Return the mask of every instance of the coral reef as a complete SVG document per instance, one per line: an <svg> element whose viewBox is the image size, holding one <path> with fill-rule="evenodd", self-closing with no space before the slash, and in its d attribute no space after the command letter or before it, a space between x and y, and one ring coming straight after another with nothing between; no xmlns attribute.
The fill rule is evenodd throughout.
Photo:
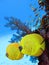
<svg viewBox="0 0 49 65"><path fill-rule="evenodd" d="M45 15L42 17L42 19L40 23L41 23L40 27L37 29L38 30L32 31L23 23L20 20L16 19L13 17L8 18L8 17L5 17L6 20L10 21L5 25L6 27L10 27L12 30L16 30L17 32L16 33L18 33L19 35L18 36L17 35L13 35L14 36L14 39L11 39L11 42L18 42L22 36L23 37L23 36L32 33L33 34L33 33L37 33L41 35L44 37L45 43L46 44L46 48L42 55L38 57L39 62L38 65L49 65L49 0L38 0L41 9L45 6L45 12L46 12L46 15ZM33 61L33 57L32 56L30 60ZM35 11L36 9L33 9ZM18 39L18 41L15 40ZM22 33L20 34L20 32ZM37 23L39 23L37 22ZM18 32L18 31L20 31ZM42 8L41 7L42 7ZM38 16L38 15L37 15Z"/></svg>

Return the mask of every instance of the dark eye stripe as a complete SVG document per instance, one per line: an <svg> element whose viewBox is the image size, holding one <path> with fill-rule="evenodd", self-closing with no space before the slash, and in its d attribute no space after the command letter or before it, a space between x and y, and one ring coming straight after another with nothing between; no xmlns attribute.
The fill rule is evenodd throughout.
<svg viewBox="0 0 49 65"><path fill-rule="evenodd" d="M6 53L7 58L8 57L8 53Z"/></svg>
<svg viewBox="0 0 49 65"><path fill-rule="evenodd" d="M19 46L19 50L21 51L22 50L22 46Z"/></svg>

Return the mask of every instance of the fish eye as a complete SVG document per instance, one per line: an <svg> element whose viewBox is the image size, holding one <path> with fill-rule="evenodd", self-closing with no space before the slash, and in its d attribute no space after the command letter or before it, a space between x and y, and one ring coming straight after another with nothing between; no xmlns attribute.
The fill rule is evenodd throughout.
<svg viewBox="0 0 49 65"><path fill-rule="evenodd" d="M22 46L19 46L19 50L21 51L22 50Z"/></svg>
<svg viewBox="0 0 49 65"><path fill-rule="evenodd" d="M8 57L8 53L6 53L7 58Z"/></svg>

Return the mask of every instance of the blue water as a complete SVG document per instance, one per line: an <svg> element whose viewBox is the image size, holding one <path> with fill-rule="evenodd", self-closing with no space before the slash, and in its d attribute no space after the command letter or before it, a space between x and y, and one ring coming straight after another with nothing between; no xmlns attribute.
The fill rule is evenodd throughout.
<svg viewBox="0 0 49 65"><path fill-rule="evenodd" d="M7 42L10 40L13 34L13 33L17 32L15 30L13 31L9 28L4 27L4 25L8 22L3 18L7 16L7 17L11 17L12 16L19 19L23 22L26 22L24 21L29 20L31 22L29 18L31 15L34 20L34 16L35 17L33 12L31 10L29 6L32 2L32 4L37 3L33 6L36 7L38 7L39 6L37 2L36 1L38 0L32 0L34 1L30 0L0 0L0 65L14 65L12 64L17 65L38 65L38 60L37 62L33 62L33 63L28 59L31 57L27 56L29 57L25 56L20 60L16 61L18 60L14 61L10 60L5 56L6 51L6 47L9 46L7 45L11 43ZM42 14L46 12L42 11L44 12L40 11L41 13L40 12L40 16L42 19ZM35 28L30 27L33 29Z"/></svg>

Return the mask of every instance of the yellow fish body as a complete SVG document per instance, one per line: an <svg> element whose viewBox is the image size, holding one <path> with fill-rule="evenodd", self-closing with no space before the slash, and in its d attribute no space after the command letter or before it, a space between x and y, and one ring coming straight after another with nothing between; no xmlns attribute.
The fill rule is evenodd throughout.
<svg viewBox="0 0 49 65"><path fill-rule="evenodd" d="M18 60L22 58L23 56L24 55L20 52L19 48L19 44L17 43L11 43L13 44L9 44L6 49L6 55L9 59L14 60Z"/></svg>
<svg viewBox="0 0 49 65"><path fill-rule="evenodd" d="M32 56L40 56L43 52L45 49L45 41L42 41L45 39L40 35L35 33L33 34L29 34L25 36L24 36L20 42L20 46L22 47L22 51L20 51L24 54L26 54Z"/></svg>

